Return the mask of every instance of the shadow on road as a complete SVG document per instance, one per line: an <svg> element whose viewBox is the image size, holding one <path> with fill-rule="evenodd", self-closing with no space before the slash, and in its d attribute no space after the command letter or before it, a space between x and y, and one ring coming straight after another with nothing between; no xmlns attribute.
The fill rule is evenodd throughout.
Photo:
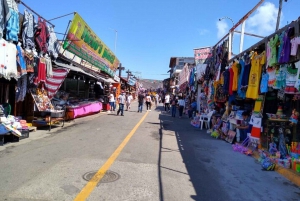
<svg viewBox="0 0 300 201"><path fill-rule="evenodd" d="M196 195L191 195L189 199L198 201L209 200L230 200L224 187L218 182L218 178L223 176L218 174L217 168L223 168L221 167L214 167L210 159L210 153L217 151L218 148L203 144L203 141L213 140L206 131L195 128L190 125L190 120L186 117L179 119L176 115L176 118L171 117L170 114L163 111L159 116L160 123L159 134L160 136L158 162L158 178L160 193L160 200L164 201L164 196L162 180L162 169L165 169L179 173L189 175L191 182L196 193ZM186 167L187 173L172 169L175 167L161 167L162 160L161 156L163 152L179 152ZM177 141L178 149L170 149L163 146L163 139L164 135L175 136ZM166 133L165 131L173 131L175 134L168 134L171 132ZM164 110L161 106L159 109Z"/></svg>

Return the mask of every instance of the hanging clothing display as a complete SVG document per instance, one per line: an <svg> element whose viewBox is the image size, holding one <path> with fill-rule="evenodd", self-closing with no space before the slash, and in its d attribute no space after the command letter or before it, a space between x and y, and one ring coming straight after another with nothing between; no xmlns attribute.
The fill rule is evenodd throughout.
<svg viewBox="0 0 300 201"><path fill-rule="evenodd" d="M24 57L26 64L26 68L27 72L32 72L30 73L34 72L34 66L35 64L34 59L34 55L32 51L31 50L27 51L25 49L24 53Z"/></svg>
<svg viewBox="0 0 300 201"><path fill-rule="evenodd" d="M265 93L268 92L268 85L269 75L267 73L263 73L262 76L261 80L260 91L261 93Z"/></svg>
<svg viewBox="0 0 300 201"><path fill-rule="evenodd" d="M6 40L9 41L18 41L19 25L19 14L14 10L10 8L9 9L10 15L11 15L7 22L6 31Z"/></svg>
<svg viewBox="0 0 300 201"><path fill-rule="evenodd" d="M239 68L238 70L239 63L235 62L232 66L233 74L233 78L232 91L237 91L238 83L239 73L238 75Z"/></svg>
<svg viewBox="0 0 300 201"><path fill-rule="evenodd" d="M293 68L293 66L292 65L288 65L286 72L286 84L285 93L292 94L296 93L297 92L299 91L295 88L295 86L297 79L297 73L298 69L297 68Z"/></svg>
<svg viewBox="0 0 300 201"><path fill-rule="evenodd" d="M290 59L291 45L290 37L293 35L294 35L294 28L288 28L288 30L286 30L284 35L283 42L283 47L281 51L280 56L279 63L285 63L289 62Z"/></svg>
<svg viewBox="0 0 300 201"><path fill-rule="evenodd" d="M229 95L232 95L233 93L233 89L232 91L233 85L233 81L234 73L232 67L229 69Z"/></svg>
<svg viewBox="0 0 300 201"><path fill-rule="evenodd" d="M46 65L47 77L52 77L53 76L52 65L51 59L46 57L45 59Z"/></svg>
<svg viewBox="0 0 300 201"><path fill-rule="evenodd" d="M55 59L58 57L60 45L59 46L58 40L54 31L54 28L49 26L48 27L49 36L48 47L48 51L49 55Z"/></svg>
<svg viewBox="0 0 300 201"><path fill-rule="evenodd" d="M271 50L271 57L269 62L269 66L272 66L276 64L278 60L277 59L277 45L279 38L280 37L276 34L269 42Z"/></svg>
<svg viewBox="0 0 300 201"><path fill-rule="evenodd" d="M23 48L27 49L31 49L35 47L34 38L34 31L36 27L36 24L34 20L34 15L26 10L24 12L24 19L22 27L23 33L22 31Z"/></svg>
<svg viewBox="0 0 300 201"><path fill-rule="evenodd" d="M4 32L3 32L6 27L7 17L9 12L9 8L7 2L8 1L2 0L0 2L0 38L4 38L3 37Z"/></svg>
<svg viewBox="0 0 300 201"><path fill-rule="evenodd" d="M19 76L23 76L21 75L27 74L27 72L25 60L23 55L23 51L19 45L16 46L17 50L17 64L20 69L20 70Z"/></svg>
<svg viewBox="0 0 300 201"><path fill-rule="evenodd" d="M281 89L285 87L286 85L286 65L281 65L280 67L275 70L275 82L273 88L276 89Z"/></svg>
<svg viewBox="0 0 300 201"><path fill-rule="evenodd" d="M49 38L49 34L47 26L45 20L42 20L39 16L38 20L37 31L35 33L35 39L37 46L38 50L43 53L47 53L47 42Z"/></svg>
<svg viewBox="0 0 300 201"><path fill-rule="evenodd" d="M268 85L269 87L273 87L275 83L276 79L275 72L275 68L273 67L268 67L266 71L267 71L269 79L268 77Z"/></svg>
<svg viewBox="0 0 300 201"><path fill-rule="evenodd" d="M16 54L17 52L16 45L11 42L8 42L2 38L0 40L0 54L4 56L0 57L0 73L4 78L9 80L12 78L13 78L17 79L17 75L18 75L17 71Z"/></svg>
<svg viewBox="0 0 300 201"><path fill-rule="evenodd" d="M265 64L266 58L265 51L259 55L258 56L256 51L252 56L251 64L251 68L249 77L249 81L247 90L246 95L247 98L257 99L259 94L259 85L262 69L262 65Z"/></svg>
<svg viewBox="0 0 300 201"><path fill-rule="evenodd" d="M296 56L298 48L298 46L300 43L300 37L296 37L292 39L291 38L290 44L291 42L291 51L290 55L292 56Z"/></svg>
<svg viewBox="0 0 300 201"><path fill-rule="evenodd" d="M37 83L41 82L45 82L46 78L46 63L45 58L41 58L39 59L38 68L38 72Z"/></svg>
<svg viewBox="0 0 300 201"><path fill-rule="evenodd" d="M300 90L300 61L299 61L295 63L295 66L297 69L296 81L294 86L299 92Z"/></svg>
<svg viewBox="0 0 300 201"><path fill-rule="evenodd" d="M230 77L230 73L228 69L226 69L223 73L224 82L223 87L223 93L225 94L229 94Z"/></svg>
<svg viewBox="0 0 300 201"><path fill-rule="evenodd" d="M26 97L27 87L27 75L25 75L27 74L23 75L18 79L17 83L16 102L24 101L25 95Z"/></svg>
<svg viewBox="0 0 300 201"><path fill-rule="evenodd" d="M237 92L239 97L242 97L243 96L242 91L242 84L241 86L242 82L243 75L244 73L245 63L243 59L240 59L239 61L240 67L241 65L240 75L238 79L238 85Z"/></svg>
<svg viewBox="0 0 300 201"><path fill-rule="evenodd" d="M53 69L53 76L47 78L45 84L45 88L48 92L48 96L51 100L59 89L61 85L66 77L69 71L67 69L63 68L55 68L57 69Z"/></svg>

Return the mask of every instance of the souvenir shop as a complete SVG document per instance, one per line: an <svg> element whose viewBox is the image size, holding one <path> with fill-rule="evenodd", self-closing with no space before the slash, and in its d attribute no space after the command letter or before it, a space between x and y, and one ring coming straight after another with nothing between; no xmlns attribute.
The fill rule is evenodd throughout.
<svg viewBox="0 0 300 201"><path fill-rule="evenodd" d="M53 69L51 60L58 56L58 44L56 36L51 23L47 25L47 21L38 16L37 23L34 15L26 9L23 14L19 13L18 4L14 1L10 1L10 4L6 5L10 10L3 10L0 14L2 16L0 24L0 44L1 54L0 81L1 105L0 109L1 121L0 143L2 144L8 141L17 141L29 136L29 127L27 123L28 120L33 121L34 105L39 109L44 111L48 110L54 113L60 113L62 110L55 110L50 101L48 95L56 91L48 90L52 85L48 82L50 78L55 78L57 73L63 78L68 72L64 69ZM2 3L6 4L6 0ZM36 25L37 29L33 29Z"/></svg>
<svg viewBox="0 0 300 201"><path fill-rule="evenodd" d="M231 142L240 142L240 146L234 146L234 150L241 150L248 154L253 154L249 148L267 151L270 164L276 164L300 172L300 126L299 122L300 100L300 79L299 75L300 71L300 51L297 46L300 44L299 21L298 19L272 34L228 61L228 39L214 47L214 58L212 62L208 64L203 75L199 79L203 81L202 86L207 103L202 107L202 111L214 109L215 113L210 119L208 123L212 125L211 136Z"/></svg>

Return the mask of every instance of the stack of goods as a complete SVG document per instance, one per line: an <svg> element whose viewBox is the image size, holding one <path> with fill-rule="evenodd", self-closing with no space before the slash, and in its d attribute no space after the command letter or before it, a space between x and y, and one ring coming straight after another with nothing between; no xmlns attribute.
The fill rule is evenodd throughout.
<svg viewBox="0 0 300 201"><path fill-rule="evenodd" d="M291 144L290 151L292 167L293 171L294 169L295 171L300 173L300 142L292 142Z"/></svg>

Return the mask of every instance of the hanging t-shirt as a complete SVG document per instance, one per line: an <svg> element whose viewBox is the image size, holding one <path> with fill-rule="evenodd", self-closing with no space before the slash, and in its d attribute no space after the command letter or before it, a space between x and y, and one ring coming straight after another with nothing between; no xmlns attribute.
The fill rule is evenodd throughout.
<svg viewBox="0 0 300 201"><path fill-rule="evenodd" d="M292 65L290 65L287 67L286 74L286 84L285 93L293 94L297 92L298 90L294 87L296 83L297 79L297 73L298 69L297 68L293 68Z"/></svg>
<svg viewBox="0 0 300 201"><path fill-rule="evenodd" d="M274 87L272 88L277 89L281 89L285 87L286 85L286 65L281 65L280 68L276 69L275 72L275 80Z"/></svg>
<svg viewBox="0 0 300 201"><path fill-rule="evenodd" d="M300 43L300 37L296 37L292 39L291 39L290 43L291 41L291 51L290 55L295 56L296 56L298 48L298 46Z"/></svg>
<svg viewBox="0 0 300 201"><path fill-rule="evenodd" d="M268 81L268 85L269 87L273 87L275 83L276 78L275 73L275 68L273 67L268 67L267 69L268 77L269 77Z"/></svg>
<svg viewBox="0 0 300 201"><path fill-rule="evenodd" d="M224 71L223 74L224 79L223 92L224 94L228 94L229 92L230 77L230 74L228 69Z"/></svg>
<svg viewBox="0 0 300 201"><path fill-rule="evenodd" d="M278 59L277 63L281 62L280 61L282 49L283 49L284 42L283 38L284 40L285 31L283 31L278 37L279 47L278 45L277 58Z"/></svg>
<svg viewBox="0 0 300 201"><path fill-rule="evenodd" d="M237 90L239 98L240 97L243 95L241 89L241 85L244 72L245 64L245 63L241 58L239 62L239 63L241 67L241 71L239 76L238 79L238 85Z"/></svg>
<svg viewBox="0 0 300 201"><path fill-rule="evenodd" d="M24 19L22 27L22 33L23 47L29 49L33 48L35 47L34 38L34 29L36 28L36 24L34 20L34 15L26 10L24 12Z"/></svg>
<svg viewBox="0 0 300 201"><path fill-rule="evenodd" d="M18 12L17 12L11 8L9 8L9 13L10 11L11 15L7 22L6 29L6 39L9 41L18 41L19 25L19 16Z"/></svg>
<svg viewBox="0 0 300 201"><path fill-rule="evenodd" d="M266 57L267 61L266 66L268 67L270 62L271 56L271 51L270 42L267 43L266 52Z"/></svg>
<svg viewBox="0 0 300 201"><path fill-rule="evenodd" d="M264 65L266 60L265 51L259 55L258 56L256 52L252 55L251 68L250 73L248 86L246 94L247 99L248 98L257 99L259 94L259 85L262 67L263 63Z"/></svg>
<svg viewBox="0 0 300 201"><path fill-rule="evenodd" d="M59 43L53 27L48 26L47 28L49 33L48 50L49 54L56 59L58 56L59 50L60 46L59 48Z"/></svg>
<svg viewBox="0 0 300 201"><path fill-rule="evenodd" d="M21 75L27 74L26 65L25 60L23 56L23 51L19 45L16 46L17 50L17 63L20 69L19 70L18 77L23 76Z"/></svg>
<svg viewBox="0 0 300 201"><path fill-rule="evenodd" d="M5 67L3 68L6 68L6 79L10 79L11 77L16 78L17 78L17 67L16 56L17 52L16 45L14 43L10 42L6 42L6 56Z"/></svg>
<svg viewBox="0 0 300 201"><path fill-rule="evenodd" d="M296 78L297 78L296 82L294 86L299 92L300 90L300 61L299 61L295 63L295 67L297 68L297 73Z"/></svg>
<svg viewBox="0 0 300 201"><path fill-rule="evenodd" d="M239 78L238 71L239 71L238 68L238 63L234 63L232 67L233 73L233 78L232 91L237 91L238 85L238 76Z"/></svg>
<svg viewBox="0 0 300 201"><path fill-rule="evenodd" d="M267 73L263 73L262 76L260 87L260 92L262 93L266 93L268 90L268 83L269 75Z"/></svg>
<svg viewBox="0 0 300 201"><path fill-rule="evenodd" d="M283 40L284 42L282 50L280 56L279 62L281 63L285 63L289 62L290 58L291 47L290 36L292 36L294 33L294 28L289 28L285 33Z"/></svg>
<svg viewBox="0 0 300 201"><path fill-rule="evenodd" d="M230 68L229 71L229 95L232 95L233 93L232 86L233 88L233 81L234 73L232 68Z"/></svg>
<svg viewBox="0 0 300 201"><path fill-rule="evenodd" d="M271 50L271 57L269 62L269 66L272 66L276 64L277 62L277 45L279 38L280 37L276 34L273 38L271 38L269 42Z"/></svg>

